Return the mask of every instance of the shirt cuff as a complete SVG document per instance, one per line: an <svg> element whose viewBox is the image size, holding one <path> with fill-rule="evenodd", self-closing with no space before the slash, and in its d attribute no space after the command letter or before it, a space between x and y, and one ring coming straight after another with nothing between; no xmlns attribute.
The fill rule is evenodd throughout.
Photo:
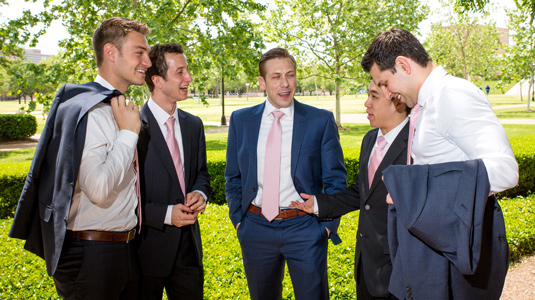
<svg viewBox="0 0 535 300"><path fill-rule="evenodd" d="M200 193L203 197L204 201L207 202L207 197L204 192L203 192L199 190L195 190L192 192L195 192Z"/></svg>
<svg viewBox="0 0 535 300"><path fill-rule="evenodd" d="M319 209L317 199L314 195L313 198L314 196L314 214L317 216L319 216Z"/></svg>
<svg viewBox="0 0 535 300"><path fill-rule="evenodd" d="M133 149L136 148L139 135L129 130L123 129L124 130L120 130L120 131L116 140L116 141L120 141Z"/></svg>
<svg viewBox="0 0 535 300"><path fill-rule="evenodd" d="M173 205L169 205L167 209L166 216L165 214L164 224L173 226L172 225L172 213Z"/></svg>

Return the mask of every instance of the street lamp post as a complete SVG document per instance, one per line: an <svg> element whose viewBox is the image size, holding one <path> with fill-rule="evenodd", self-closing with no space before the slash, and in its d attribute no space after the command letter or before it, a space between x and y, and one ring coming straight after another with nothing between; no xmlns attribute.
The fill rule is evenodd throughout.
<svg viewBox="0 0 535 300"><path fill-rule="evenodd" d="M246 102L248 102L248 90L250 83L246 83Z"/></svg>

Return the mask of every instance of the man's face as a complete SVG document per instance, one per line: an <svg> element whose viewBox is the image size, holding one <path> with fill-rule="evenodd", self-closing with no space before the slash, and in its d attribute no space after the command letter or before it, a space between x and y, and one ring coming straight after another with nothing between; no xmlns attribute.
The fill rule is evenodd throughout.
<svg viewBox="0 0 535 300"><path fill-rule="evenodd" d="M128 86L133 85L143 85L145 82L145 74L147 70L151 65L151 62L148 55L150 48L144 35L136 31L132 31L126 35L122 45L122 49L118 53L114 69L115 73L120 81L119 84Z"/></svg>
<svg viewBox="0 0 535 300"><path fill-rule="evenodd" d="M188 70L188 66L186 58L184 54L174 53L164 53L165 57L168 68L167 73L167 79L160 78L162 86L162 92L169 100L174 102L183 100L187 99L188 87L192 80L192 77Z"/></svg>
<svg viewBox="0 0 535 300"><path fill-rule="evenodd" d="M412 108L417 102L418 91L411 88L413 85L413 81L405 71L396 64L395 66L396 72L394 73L390 70L381 71L377 64L374 62L370 71L373 80L383 92L385 97L388 99L398 98L400 102L405 103L407 106Z"/></svg>
<svg viewBox="0 0 535 300"><path fill-rule="evenodd" d="M371 126L376 128L380 128L384 134L395 128L398 124L394 124L399 121L395 118L396 108L392 100L387 99L384 94L381 88L372 80L369 86L368 91L368 97L364 104L366 108L367 116Z"/></svg>
<svg viewBox="0 0 535 300"><path fill-rule="evenodd" d="M291 106L293 100L296 88L296 72L290 58L278 58L269 60L265 64L265 69L266 71L265 78L259 76L259 84L262 90L265 90L267 94L268 100L274 107L278 109Z"/></svg>

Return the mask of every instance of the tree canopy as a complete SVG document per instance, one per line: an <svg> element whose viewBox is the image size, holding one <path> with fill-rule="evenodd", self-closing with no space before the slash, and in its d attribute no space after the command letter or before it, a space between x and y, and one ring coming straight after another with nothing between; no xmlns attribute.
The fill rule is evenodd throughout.
<svg viewBox="0 0 535 300"><path fill-rule="evenodd" d="M213 64L228 64L226 74L233 74L234 71L245 70L248 75L254 73L251 60L258 57L263 46L262 36L257 33L257 26L253 20L259 18L266 7L251 0L165 0L161 1L139 0L119 0L115 1L97 0L69 0L55 1L45 0L43 4L44 10L34 15L28 10L24 11L22 17L10 20L0 26L0 53L6 54L17 53L19 45L29 43L33 47L41 35L45 33L53 20L60 20L71 37L59 42L63 51L58 55L63 62L61 73L66 81L80 83L92 80L96 74L96 64L93 58L91 43L93 33L103 20L113 16L119 16L144 22L152 29L152 33L147 37L149 44L175 42L183 45L194 79L192 86L202 91L208 76L202 70L210 69ZM141 98L145 91L138 88L130 88L130 96ZM43 28L33 35L30 29L39 25ZM6 4L0 1L0 7Z"/></svg>
<svg viewBox="0 0 535 300"><path fill-rule="evenodd" d="M423 20L427 11L427 7L421 5L418 0L368 1L335 0L331 1L313 0L299 0L291 1L275 0L275 9L271 12L266 25L267 39L289 49L298 60L302 72L310 76L317 76L335 81L336 106L336 122L340 127L340 85L345 81L357 81L361 85L367 85L370 76L364 74L360 66L360 61L372 40L377 34L394 26L400 27L414 32L421 20Z"/></svg>

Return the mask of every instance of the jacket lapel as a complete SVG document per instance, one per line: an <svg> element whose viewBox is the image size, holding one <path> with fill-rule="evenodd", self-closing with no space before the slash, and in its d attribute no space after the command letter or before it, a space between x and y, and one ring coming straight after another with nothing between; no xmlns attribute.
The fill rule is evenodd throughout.
<svg viewBox="0 0 535 300"><path fill-rule="evenodd" d="M249 148L248 146L249 152L250 163L249 167L251 171L248 176L253 176L254 180L251 182L257 182L257 171L258 173L257 164L257 151L259 132L261 124L262 119L262 115L265 106L265 102L253 108L251 118L248 119L248 125L246 128L246 136L248 140Z"/></svg>
<svg viewBox="0 0 535 300"><path fill-rule="evenodd" d="M292 138L291 161L291 173L292 179L295 183L295 176L300 150L302 144L308 121L306 117L307 113L303 105L294 99L294 120Z"/></svg>
<svg viewBox="0 0 535 300"><path fill-rule="evenodd" d="M407 146L408 135L408 131L409 123L407 123L401 131L393 142L388 151L384 156L376 172L370 189L370 193L375 189L381 180L382 176L382 171L386 169L389 165L393 164L396 159L400 156Z"/></svg>
<svg viewBox="0 0 535 300"><path fill-rule="evenodd" d="M363 172L363 177L365 178L365 182L366 198L370 195L369 191L370 187L368 175L368 163L372 152L374 147L374 143L377 138L378 133L378 129L374 129L374 132L375 131L370 140L364 147L362 150L364 151L363 153L362 160L358 164L362 164L359 169L360 169L360 172Z"/></svg>
<svg viewBox="0 0 535 300"><path fill-rule="evenodd" d="M147 104L141 109L140 113L142 121L142 129L148 137L149 143L153 147L160 158L168 173L173 179L178 186L179 184L178 177L175 169L174 164L165 139L157 122ZM147 162L150 164L151 162Z"/></svg>
<svg viewBox="0 0 535 300"><path fill-rule="evenodd" d="M190 171L192 170L191 166L192 162L191 163L192 151L192 130L190 130L188 124L187 115L181 110L177 108L182 140L183 147L184 155L183 153L184 159L183 163L184 167L185 187L182 188L186 190L189 185Z"/></svg>

